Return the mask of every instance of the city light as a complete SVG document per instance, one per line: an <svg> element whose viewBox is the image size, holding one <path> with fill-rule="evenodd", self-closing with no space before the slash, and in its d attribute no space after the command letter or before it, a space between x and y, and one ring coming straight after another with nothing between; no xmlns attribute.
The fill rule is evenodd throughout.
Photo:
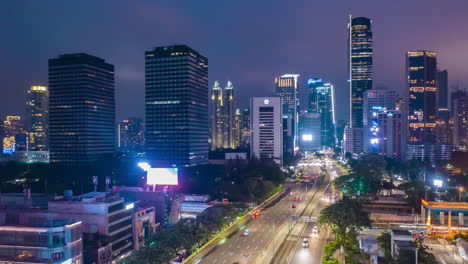
<svg viewBox="0 0 468 264"><path fill-rule="evenodd" d="M151 167L147 162L139 162L138 165L140 168L147 172L148 172Z"/></svg>
<svg viewBox="0 0 468 264"><path fill-rule="evenodd" d="M313 140L313 136L310 134L306 134L302 135L302 140L305 141L311 141Z"/></svg>
<svg viewBox="0 0 468 264"><path fill-rule="evenodd" d="M435 179L433 182L435 187L441 188L443 184L443 181L441 180Z"/></svg>

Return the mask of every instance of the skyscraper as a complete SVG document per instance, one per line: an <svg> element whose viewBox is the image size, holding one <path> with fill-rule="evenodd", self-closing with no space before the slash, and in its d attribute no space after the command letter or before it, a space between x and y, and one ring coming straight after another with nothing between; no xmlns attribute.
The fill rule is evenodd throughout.
<svg viewBox="0 0 468 264"><path fill-rule="evenodd" d="M43 86L31 86L31 87L27 94L27 103L26 101L28 117L29 146L29 150L34 151L44 151L48 150L48 142L47 138L48 134L48 113L49 109L48 105L49 101L48 91L47 87Z"/></svg>
<svg viewBox="0 0 468 264"><path fill-rule="evenodd" d="M157 47L145 53L145 117L146 127L145 134L147 152L152 160L162 165L169 166L190 166L207 162L209 146L208 85L208 59L193 49L185 45Z"/></svg>
<svg viewBox="0 0 468 264"><path fill-rule="evenodd" d="M242 114L240 110L241 109L236 109L235 116L234 125L232 130L233 136L233 143L235 148L236 148L240 147L241 143L241 132L242 118Z"/></svg>
<svg viewBox="0 0 468 264"><path fill-rule="evenodd" d="M437 100L438 108L443 108L448 109L449 105L449 101L448 80L448 74L447 70L437 70L437 89L438 87L437 94Z"/></svg>
<svg viewBox="0 0 468 264"><path fill-rule="evenodd" d="M363 17L352 18L350 14L348 25L348 66L350 97L350 118L349 127L345 127L345 133L344 140L349 142L344 142L343 149L343 153L348 152L354 154L358 154L364 152L363 106L363 95L366 90L372 89L373 81L373 37L371 29L371 19Z"/></svg>
<svg viewBox="0 0 468 264"><path fill-rule="evenodd" d="M92 165L100 156L112 154L115 150L115 110L114 87L114 66L103 59L83 53L61 55L57 58L49 59L49 136L50 162L59 163L69 166L77 166L84 167Z"/></svg>
<svg viewBox="0 0 468 264"><path fill-rule="evenodd" d="M309 88L308 101L308 113L320 113L321 121L321 146L334 147L336 143L336 131L335 108L334 88L332 84L328 83L324 83L321 78L310 78L307 83ZM298 140L301 140L300 136ZM303 120L302 118L299 120Z"/></svg>
<svg viewBox="0 0 468 264"><path fill-rule="evenodd" d="M250 148L252 157L256 157L262 159L270 159L281 165L283 160L282 125L282 103L280 98L276 97L252 97L250 106L251 114L251 141Z"/></svg>
<svg viewBox="0 0 468 264"><path fill-rule="evenodd" d="M7 116L3 123L3 143L2 141L3 149L3 153L13 153L16 151L17 145L16 139L21 139L21 141L27 141L25 142L18 142L21 146L19 147L23 150L28 148L27 136L27 132L25 130L25 125L23 121L20 116Z"/></svg>
<svg viewBox="0 0 468 264"><path fill-rule="evenodd" d="M118 141L117 139L118 144L118 148L123 151L142 151L144 146L144 126L142 118L130 118L127 120L122 120L118 125Z"/></svg>
<svg viewBox="0 0 468 264"><path fill-rule="evenodd" d="M218 81L215 82L211 91L211 109L212 137L211 148L212 150L224 148L225 149L231 148L233 149L239 147L239 142L236 138L235 123L236 114L234 88L231 81L228 81L225 89L221 88Z"/></svg>
<svg viewBox="0 0 468 264"><path fill-rule="evenodd" d="M379 154L388 157L398 160L403 160L405 156L406 148L405 130L401 112L396 110L384 110L378 113L377 122L379 130L375 132L377 132L377 140L373 139L373 144L377 145Z"/></svg>
<svg viewBox="0 0 468 264"><path fill-rule="evenodd" d="M454 128L453 129L453 145L455 149L462 151L468 151L468 93L461 91L459 91L453 94L459 95L457 97L452 96L453 106Z"/></svg>
<svg viewBox="0 0 468 264"><path fill-rule="evenodd" d="M363 108L363 93L367 90L372 89L373 81L373 37L371 29L371 21L369 18L361 17L353 18L350 15L348 26L349 33L348 38L348 59L349 63L348 67L350 87L350 128L359 128L363 127Z"/></svg>
<svg viewBox="0 0 468 264"><path fill-rule="evenodd" d="M320 113L311 113L305 112L300 115L299 130L299 148L303 151L311 151L320 150L322 145L321 128L322 128L321 123L322 118Z"/></svg>
<svg viewBox="0 0 468 264"><path fill-rule="evenodd" d="M251 133L250 110L249 108L245 108L242 112L242 116L241 133L241 146L244 147L248 146L250 143Z"/></svg>
<svg viewBox="0 0 468 264"><path fill-rule="evenodd" d="M275 78L276 88L276 96L281 98L282 107L283 129L283 151L288 153L294 154L297 144L298 122L298 110L299 106L298 87L298 74L287 74Z"/></svg>
<svg viewBox="0 0 468 264"><path fill-rule="evenodd" d="M220 86L218 81L215 81L211 91L211 116L212 114L211 121L212 125L211 130L212 134L211 139L211 150L214 150L224 148L225 126L226 119L225 114L225 102L223 94L223 90Z"/></svg>
<svg viewBox="0 0 468 264"><path fill-rule="evenodd" d="M429 51L415 51L411 52L407 52L406 66L408 94L408 159L416 158L421 159L427 158L433 163L436 158L436 152L435 148L436 138L435 133L437 110L437 103L436 99L437 87L437 66L436 53Z"/></svg>

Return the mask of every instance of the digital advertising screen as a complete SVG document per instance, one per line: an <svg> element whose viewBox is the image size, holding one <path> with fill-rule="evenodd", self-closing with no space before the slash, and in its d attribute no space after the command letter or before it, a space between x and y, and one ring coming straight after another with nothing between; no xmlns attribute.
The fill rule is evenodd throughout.
<svg viewBox="0 0 468 264"><path fill-rule="evenodd" d="M176 168L149 168L147 171L147 184L150 185L178 185L178 169Z"/></svg>

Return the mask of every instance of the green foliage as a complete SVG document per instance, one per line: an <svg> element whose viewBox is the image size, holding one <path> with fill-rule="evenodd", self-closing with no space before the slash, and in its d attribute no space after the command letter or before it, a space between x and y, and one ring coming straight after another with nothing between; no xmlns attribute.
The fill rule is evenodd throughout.
<svg viewBox="0 0 468 264"><path fill-rule="evenodd" d="M234 208L230 206L214 206L206 210L194 219L183 219L174 225L158 232L152 237L148 243L151 246L146 246L129 257L122 260L121 263L126 264L157 263L167 263L171 260L177 257L181 260L192 251L200 247L210 239L213 233L217 233L229 225L230 222L242 213L242 208Z"/></svg>
<svg viewBox="0 0 468 264"><path fill-rule="evenodd" d="M328 242L324 247L324 253L322 259L322 263L325 264L338 264L339 262L334 257L333 259L333 254L334 254L336 250L338 250L340 246L338 242L336 241L331 241L333 242Z"/></svg>
<svg viewBox="0 0 468 264"><path fill-rule="evenodd" d="M347 238L355 235L357 230L370 225L370 221L367 214L363 212L360 204L355 200L350 199L345 197L345 198L327 207L322 210L318 219L319 224L329 227L336 236L336 240L342 245Z"/></svg>
<svg viewBox="0 0 468 264"><path fill-rule="evenodd" d="M334 185L346 195L353 196L364 196L376 194L389 185L383 185L383 175L386 174L386 161L382 156L374 154L368 154L363 156L358 160L350 160L349 164L351 168L350 174L339 177L335 180Z"/></svg>

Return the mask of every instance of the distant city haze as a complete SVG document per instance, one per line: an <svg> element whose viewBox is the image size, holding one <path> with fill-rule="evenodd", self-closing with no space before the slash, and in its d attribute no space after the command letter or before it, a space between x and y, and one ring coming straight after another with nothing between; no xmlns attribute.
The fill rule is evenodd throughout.
<svg viewBox="0 0 468 264"><path fill-rule="evenodd" d="M332 83L336 90L337 119L349 119L349 89L347 81L347 22L349 14L371 18L374 44L374 87L387 87L400 90L405 87L405 52L412 50L431 50L437 52L439 68L448 70L449 87L468 88L468 35L466 29L468 25L468 0L411 0L377 1L373 0L297 1L222 1L143 1L136 4L129 1L87 1L64 2L54 1L4 2L0 11L0 28L2 59L0 66L0 116L25 113L26 94L31 85L48 85L47 60L61 54L85 52L104 59L115 66L116 111L117 121L131 117L144 117L144 52L159 46L178 44L186 44L209 58L209 88L216 79L223 83L230 79L236 88L238 107L247 107L251 96L273 96L275 91L274 77L289 73L300 74L301 109L306 109L306 83L308 78L315 77Z"/></svg>

